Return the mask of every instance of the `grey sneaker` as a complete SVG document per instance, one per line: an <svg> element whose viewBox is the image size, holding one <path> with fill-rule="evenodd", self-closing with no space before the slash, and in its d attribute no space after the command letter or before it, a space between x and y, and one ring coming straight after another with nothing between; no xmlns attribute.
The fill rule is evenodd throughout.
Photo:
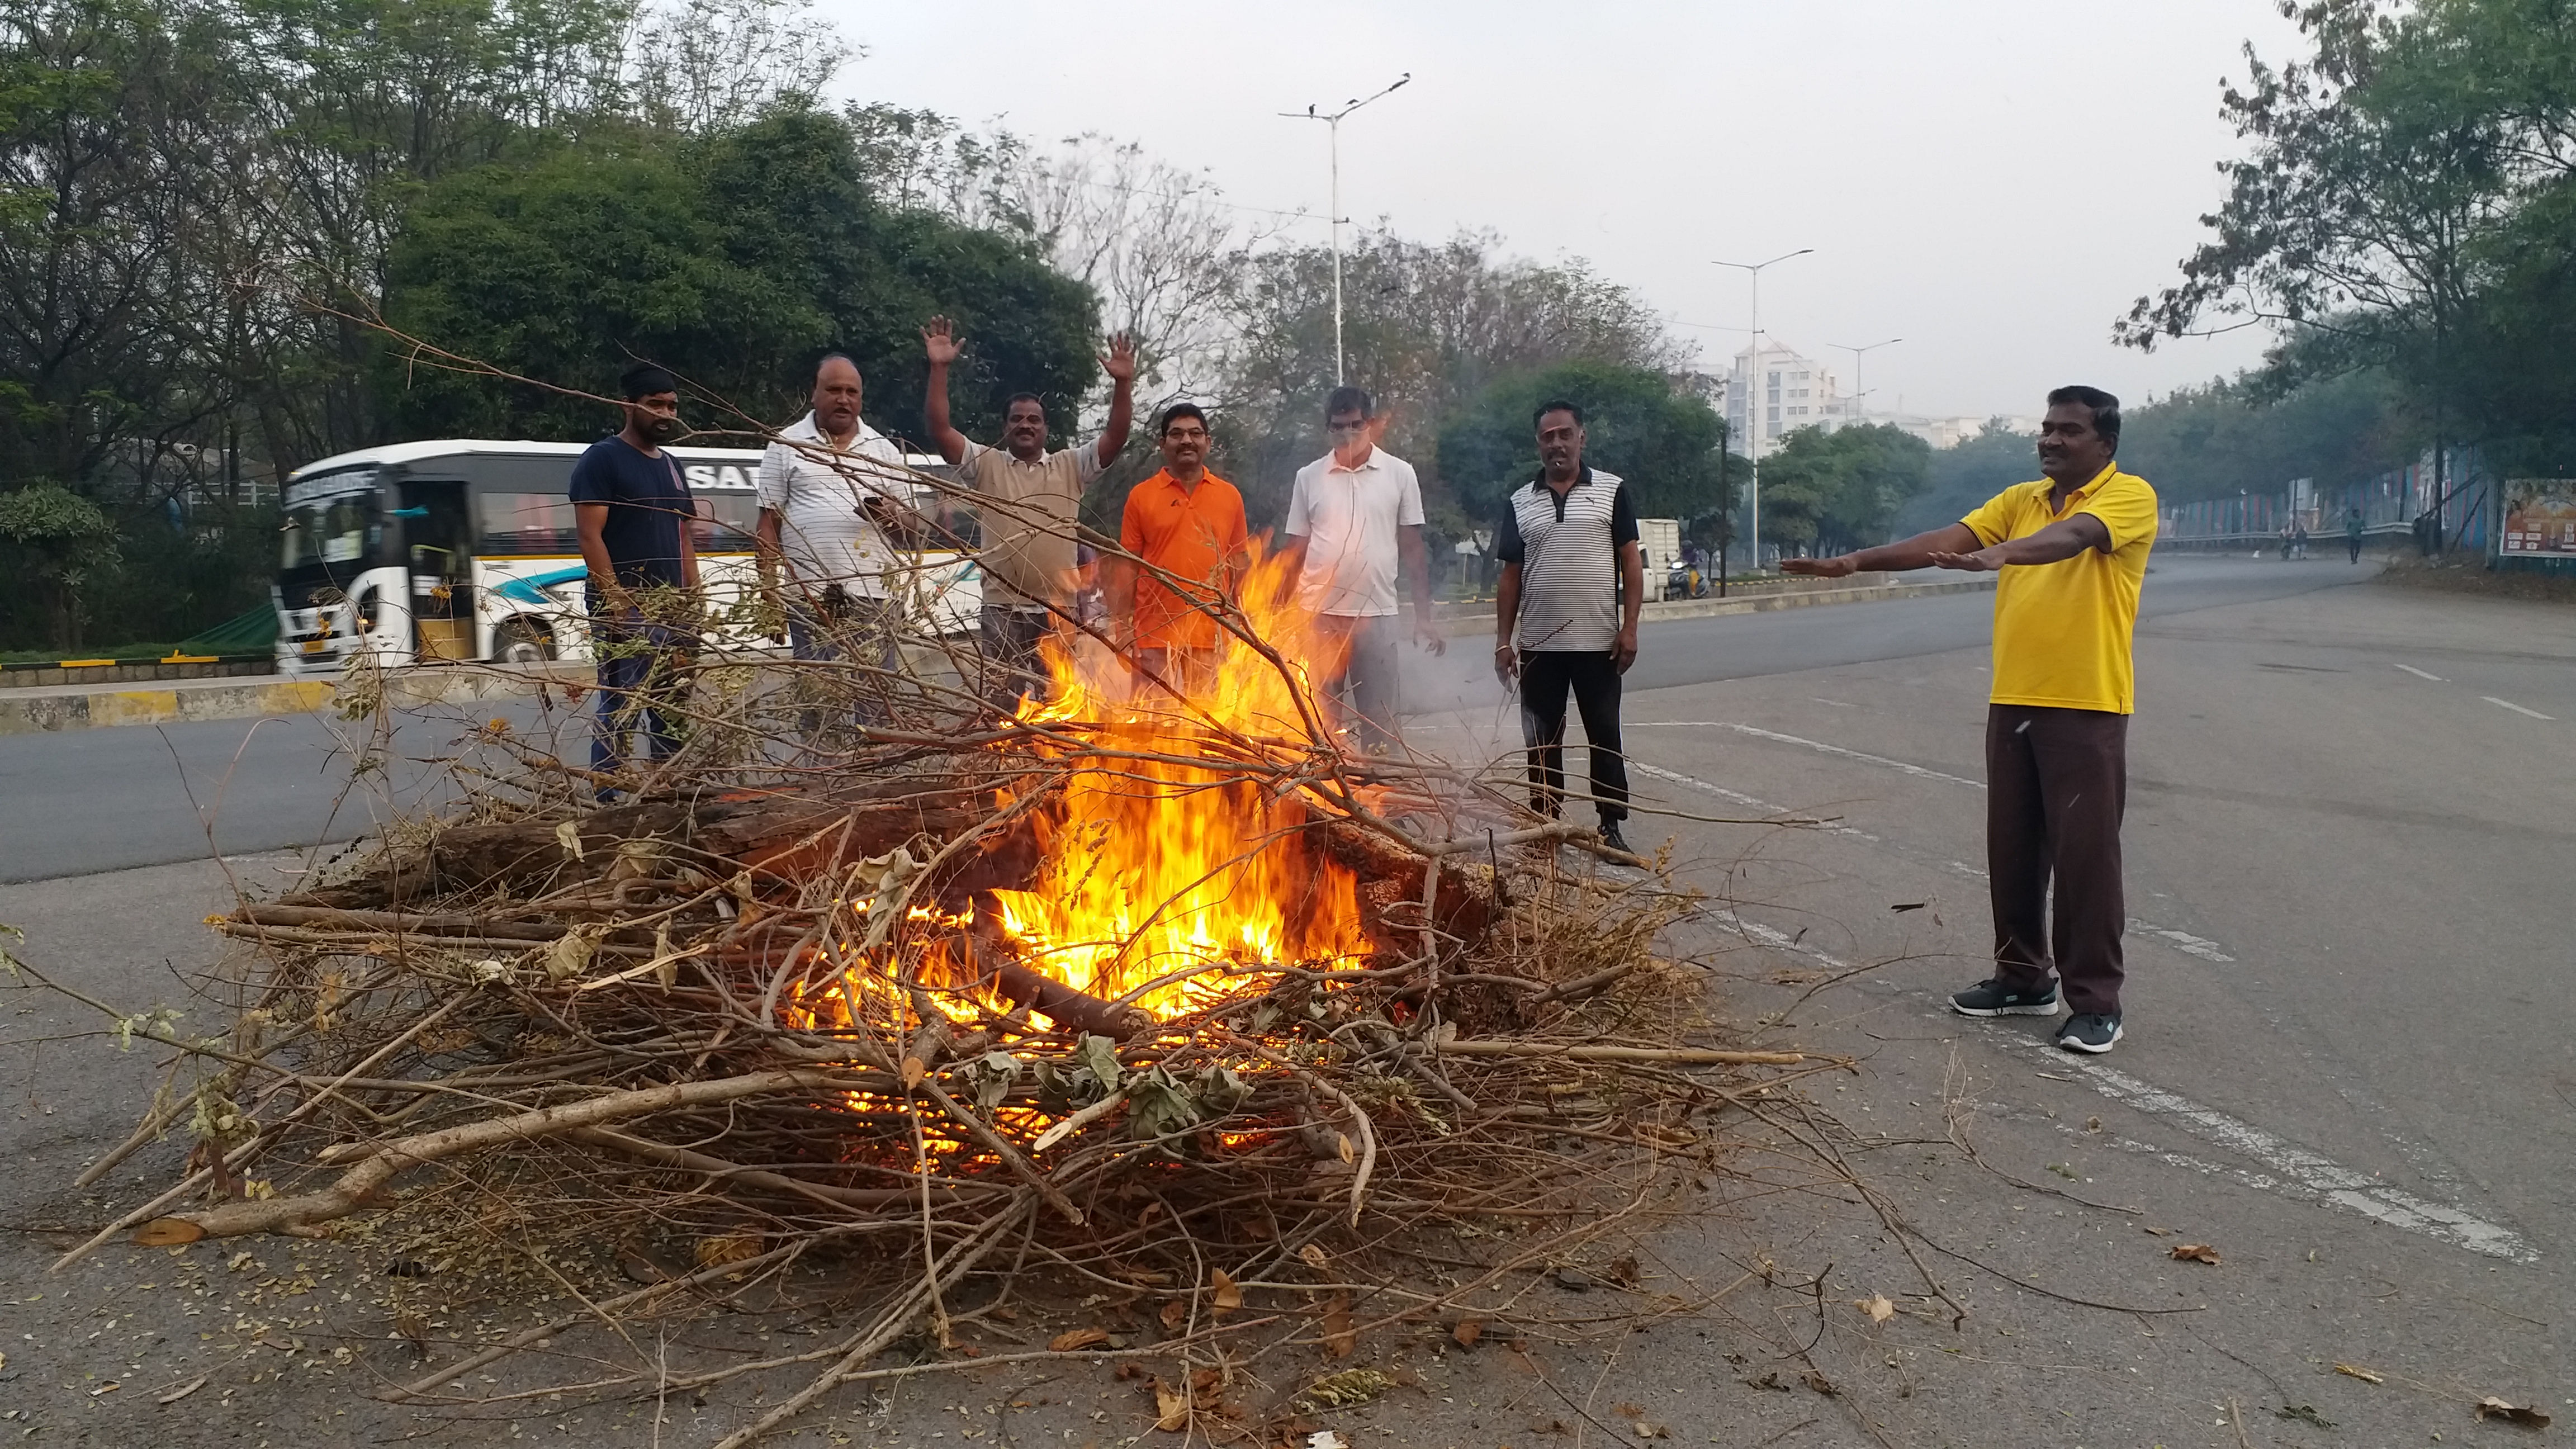
<svg viewBox="0 0 2576 1449"><path fill-rule="evenodd" d="M2000 979L1991 978L1953 995L1950 1002L1957 1013L1974 1017L1993 1017L2013 1015L2055 1016L2059 1009L2059 994L2054 980L2040 990L2007 987Z"/></svg>
<svg viewBox="0 0 2576 1449"><path fill-rule="evenodd" d="M2091 1054L2108 1053L2123 1034L2120 1015L2113 1013L2079 1013L2070 1017L2057 1033L2055 1043L2059 1048Z"/></svg>

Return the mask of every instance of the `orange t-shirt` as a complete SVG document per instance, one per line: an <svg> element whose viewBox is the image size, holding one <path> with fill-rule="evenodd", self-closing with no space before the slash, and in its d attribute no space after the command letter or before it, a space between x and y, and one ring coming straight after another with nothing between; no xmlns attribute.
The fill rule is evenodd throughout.
<svg viewBox="0 0 2576 1449"><path fill-rule="evenodd" d="M1136 644L1144 648L1207 648L1217 644L1223 635L1215 620L1195 607L1223 597L1229 563L1244 552L1248 532L1241 496L1234 486L1211 473L1204 473L1195 489L1185 488L1163 470L1132 488L1123 509L1121 543L1126 550L1185 583L1180 593L1150 574L1138 573L1135 600Z"/></svg>

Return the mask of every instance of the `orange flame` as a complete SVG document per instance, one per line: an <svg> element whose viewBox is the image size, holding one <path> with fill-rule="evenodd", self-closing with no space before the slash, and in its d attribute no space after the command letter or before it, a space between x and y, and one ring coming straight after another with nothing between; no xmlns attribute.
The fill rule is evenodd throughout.
<svg viewBox="0 0 2576 1449"><path fill-rule="evenodd" d="M1316 630L1292 601L1277 605L1288 562L1256 545L1242 589L1242 624L1288 661L1285 670L1241 639L1228 636L1212 678L1196 689L1181 680L1152 681L1121 659L1087 672L1051 641L1047 650L1056 698L1022 706L1025 720L1085 737L1091 747L1065 786L1062 812L1033 889L996 892L1006 930L1029 966L1098 997L1127 997L1159 1016L1177 1013L1214 994L1219 968L1345 962L1369 953L1353 873L1309 842L1307 793L1247 778L1242 766L1288 767L1308 757L1323 716L1307 679L1336 665L1341 641Z"/></svg>

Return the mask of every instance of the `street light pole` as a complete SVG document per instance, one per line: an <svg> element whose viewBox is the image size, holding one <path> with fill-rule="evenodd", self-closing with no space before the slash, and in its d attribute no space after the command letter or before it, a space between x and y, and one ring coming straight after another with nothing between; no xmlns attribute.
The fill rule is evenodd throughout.
<svg viewBox="0 0 2576 1449"><path fill-rule="evenodd" d="M1762 432L1760 410L1764 400L1759 395L1747 394L1747 419L1750 436L1748 451L1751 467L1748 515L1751 564L1758 571L1761 565L1760 542L1760 475ZM1759 275L1763 269L1789 259L1811 253L1815 249L1804 248L1758 263L1715 261L1711 264L1747 271L1751 276L1752 370L1758 377L1764 369L1762 333L1759 327L1758 300Z"/></svg>
<svg viewBox="0 0 2576 1449"><path fill-rule="evenodd" d="M1314 104L1303 113L1277 113L1285 118L1318 120L1327 123L1329 132L1330 174L1331 245L1333 262L1333 315L1335 350L1335 382L1337 387L1345 381L1341 229L1343 222L1338 189L1338 128L1341 121L1360 108L1401 88L1411 80L1409 70L1388 87L1368 97L1350 99L1339 111L1322 114Z"/></svg>
<svg viewBox="0 0 2576 1449"><path fill-rule="evenodd" d="M1902 342L1903 338L1891 338L1884 341L1857 347L1845 344L1826 344L1834 349L1853 352L1855 360L1854 385L1854 400L1862 407L1861 422L1866 422L1866 391L1861 387L1863 363L1867 351Z"/></svg>

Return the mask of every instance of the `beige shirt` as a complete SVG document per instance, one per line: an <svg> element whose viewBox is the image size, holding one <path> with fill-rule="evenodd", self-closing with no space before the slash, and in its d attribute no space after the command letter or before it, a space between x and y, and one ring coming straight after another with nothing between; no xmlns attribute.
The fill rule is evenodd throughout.
<svg viewBox="0 0 2576 1449"><path fill-rule="evenodd" d="M1102 474L1097 441L1047 454L1034 463L1024 462L1006 451L967 441L955 480L1001 506L983 509L980 563L985 582L984 604L1011 607L1070 607L1076 562L1075 524L1084 488Z"/></svg>

